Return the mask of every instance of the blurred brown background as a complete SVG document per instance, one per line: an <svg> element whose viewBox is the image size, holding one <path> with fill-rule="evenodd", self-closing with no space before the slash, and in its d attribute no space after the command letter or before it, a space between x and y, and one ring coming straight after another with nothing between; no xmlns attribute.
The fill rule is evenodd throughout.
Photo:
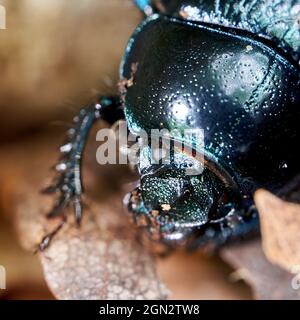
<svg viewBox="0 0 300 320"><path fill-rule="evenodd" d="M63 118L68 119L72 109L76 109L97 93L110 94L116 92L116 82L118 78L118 67L121 56L129 36L141 18L140 13L135 8L130 0L76 0L72 1L60 0L8 0L0 2L6 9L7 29L0 32L0 64L1 68L0 89L0 106L1 110L0 129L2 140L30 129L37 128L45 128L52 121Z"/></svg>
<svg viewBox="0 0 300 320"><path fill-rule="evenodd" d="M23 184L22 180L40 170L39 163L49 155L44 143L49 144L49 154L55 155L55 144L61 139L64 128L79 108L90 101L98 94L112 94L117 92L118 68L123 51L130 35L142 17L130 0L43 0L1 0L0 4L6 7L7 30L0 30L0 169L0 264L7 268L7 290L0 290L0 299L49 299L53 297L46 285L38 258L31 253L22 249L15 231L15 210L14 195ZM207 257L200 253L189 255L183 252L179 252L170 257L159 261L158 266L159 275L172 291L172 298L214 299L242 299L251 297L249 289L242 283L234 283L229 280L232 270L216 257ZM45 177L51 174L45 170ZM21 210L30 210L25 207Z"/></svg>

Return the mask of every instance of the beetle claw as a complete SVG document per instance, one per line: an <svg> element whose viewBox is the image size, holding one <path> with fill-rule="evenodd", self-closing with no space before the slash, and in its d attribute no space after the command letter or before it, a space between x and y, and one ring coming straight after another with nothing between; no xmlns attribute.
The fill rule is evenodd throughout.
<svg viewBox="0 0 300 320"><path fill-rule="evenodd" d="M44 252L49 246L54 237L62 228L66 222L67 220L66 216L64 216L63 219L53 231L43 237L41 241L37 246L34 252L35 254L39 252Z"/></svg>
<svg viewBox="0 0 300 320"><path fill-rule="evenodd" d="M57 187L55 186L51 186L53 185L49 186L41 190L41 193L44 194L52 194L56 192L57 191Z"/></svg>
<svg viewBox="0 0 300 320"><path fill-rule="evenodd" d="M52 218L62 214L62 210L67 206L70 200L70 196L67 194L62 194L59 199L58 201L52 209L47 215L48 218Z"/></svg>
<svg viewBox="0 0 300 320"><path fill-rule="evenodd" d="M80 196L75 196L73 200L73 204L75 216L76 224L79 226L81 222L82 216L82 205Z"/></svg>

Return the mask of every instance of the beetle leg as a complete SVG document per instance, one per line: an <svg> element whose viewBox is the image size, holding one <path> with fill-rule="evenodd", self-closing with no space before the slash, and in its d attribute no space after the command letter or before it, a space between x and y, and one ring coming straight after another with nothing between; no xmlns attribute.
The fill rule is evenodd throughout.
<svg viewBox="0 0 300 320"><path fill-rule="evenodd" d="M193 235L193 237L188 240L187 245L188 250L194 250L200 248L206 247L210 249L215 249L236 240L240 240L253 237L259 235L259 220L257 211L254 205L247 210L247 215L243 212L239 212L238 209L230 215L221 221L217 223L209 223L205 226L202 226L200 230Z"/></svg>
<svg viewBox="0 0 300 320"><path fill-rule="evenodd" d="M58 201L47 215L49 218L61 215L64 208L71 204L73 204L76 223L80 225L82 214L81 195L83 191L81 176L81 163L82 157L90 129L97 120L104 120L111 124L125 117L123 111L119 98L109 98L101 97L98 102L86 108L81 109L80 114L74 118L74 127L68 130L68 138L65 144L59 148L62 155L59 162L55 167L59 174L55 179L53 184L45 189L43 193L59 193Z"/></svg>

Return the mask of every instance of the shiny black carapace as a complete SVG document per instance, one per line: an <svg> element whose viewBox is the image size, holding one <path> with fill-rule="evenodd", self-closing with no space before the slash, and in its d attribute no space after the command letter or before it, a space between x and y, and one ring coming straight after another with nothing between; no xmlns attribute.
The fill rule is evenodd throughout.
<svg viewBox="0 0 300 320"><path fill-rule="evenodd" d="M258 230L258 219L253 200L253 192L258 188L263 187L276 192L299 172L299 160L298 155L300 112L300 74L299 70L300 36L299 25L300 1L282 0L247 1L177 0L136 0L137 4L147 17L137 28L128 42L120 68L120 98L101 97L95 104L82 110L69 134L69 141L60 150L65 154L57 168L60 172L54 185L47 190L60 193L59 201L49 216L64 215L63 210L68 204L73 203L77 222L81 222L82 212L80 198L82 191L80 169L83 150L89 130L95 121L102 119L112 123L125 118L130 132L138 136L141 130L150 133L151 129L177 130L180 134L186 129L202 129L204 133L204 145L200 147L188 141L184 141L190 148L185 149L176 161L172 157L169 164L152 164L151 159L152 152L150 143L140 150L138 168L140 183L125 199L126 204L137 221L144 219L148 226L149 234L154 238L169 244L183 244L195 247L211 243L221 244L231 239L249 234ZM191 161L199 161L204 169L200 174L187 175L185 170ZM43 239L39 249L45 248L60 226L54 232ZM200 153L202 157L194 157L194 148Z"/></svg>

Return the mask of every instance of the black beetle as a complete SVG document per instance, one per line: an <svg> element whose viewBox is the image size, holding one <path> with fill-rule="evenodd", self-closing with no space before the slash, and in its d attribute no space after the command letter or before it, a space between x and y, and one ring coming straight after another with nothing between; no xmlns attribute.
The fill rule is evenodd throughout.
<svg viewBox="0 0 300 320"><path fill-rule="evenodd" d="M298 173L297 147L299 139L300 107L300 77L299 68L300 38L299 25L300 1L266 1L158 0L136 0L137 4L148 17L138 27L129 41L120 68L120 98L101 97L97 103L81 110L80 115L74 119L75 125L69 132L69 141L60 149L64 155L57 169L61 172L53 186L47 189L48 192L60 192L60 199L48 217L61 215L64 207L73 202L76 219L79 225L82 215L80 198L82 191L80 169L82 154L89 130L96 120L103 119L112 124L116 121L125 118L130 132L138 135L141 129L150 134L151 129L175 129L182 133L184 129L204 129L204 147L185 141L189 147L179 151L180 161L175 162L173 155L169 164L152 164L150 160L152 153L150 142L140 150L138 168L140 176L140 185L124 200L136 220L144 219L153 238L169 244L184 244L190 247L196 247L210 243L222 244L231 239L258 231L258 218L253 201L253 192L261 186L275 192ZM201 162L204 169L201 174L187 175L185 170L191 161ZM65 218L55 231L44 238L40 245L41 251L46 247L53 236L63 225ZM200 152L200 157L194 156L195 148ZM173 146L178 138L172 138Z"/></svg>

